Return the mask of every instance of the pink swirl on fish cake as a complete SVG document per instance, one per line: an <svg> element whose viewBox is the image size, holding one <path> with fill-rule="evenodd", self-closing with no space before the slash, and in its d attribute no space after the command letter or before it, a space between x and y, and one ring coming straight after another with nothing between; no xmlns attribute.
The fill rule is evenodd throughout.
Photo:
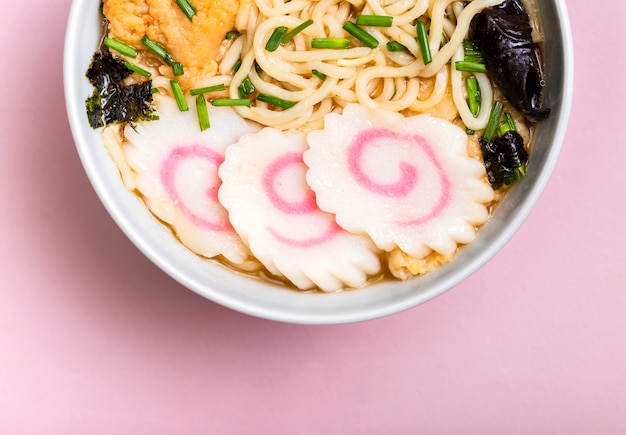
<svg viewBox="0 0 626 435"><path fill-rule="evenodd" d="M277 181L281 174L292 166L297 165L299 169L306 170L301 153L291 152L281 155L270 163L262 175L262 180L263 188L273 206L278 210L288 215L304 215L319 214L321 218L326 215L318 209L315 199L315 193L311 190L306 191L303 199L296 201L285 199L278 191L276 187ZM268 230L276 240L286 245L305 248L319 245L325 243L336 235L340 230L335 221L329 218L329 228L319 236L300 240L295 239L281 235L274 229L268 226Z"/></svg>
<svg viewBox="0 0 626 435"><path fill-rule="evenodd" d="M223 161L223 156L209 148L201 145L188 145L173 148L165 158L162 163L160 170L160 175L161 181L169 197L194 224L200 227L222 232L233 231L231 224L225 216L226 212L223 212L224 218L219 222L215 222L200 216L189 207L181 196L175 182L180 166L184 161L195 158L203 159L216 168L214 170L217 174L217 169ZM220 183L218 178L218 183L207 188L205 192L206 197L222 211L222 207L218 201L218 191Z"/></svg>
<svg viewBox="0 0 626 435"><path fill-rule="evenodd" d="M349 169L355 180L363 188L379 196L395 198L405 197L419 189L420 177L420 168L409 162L399 161L399 176L396 182L390 183L378 183L362 170L367 147L383 146L389 148L399 145L409 144L416 147L423 152L429 162L436 170L441 189L436 200L431 209L422 215L410 220L395 223L403 225L418 225L433 220L444 210L451 200L451 183L446 173L426 139L419 135L400 134L384 128L374 128L359 132L353 142L347 149L347 158ZM389 143L390 139L394 143Z"/></svg>

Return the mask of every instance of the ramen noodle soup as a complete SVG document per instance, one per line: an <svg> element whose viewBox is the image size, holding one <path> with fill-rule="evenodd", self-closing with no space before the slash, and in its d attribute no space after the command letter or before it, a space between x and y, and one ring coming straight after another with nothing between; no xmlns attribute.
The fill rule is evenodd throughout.
<svg viewBox="0 0 626 435"><path fill-rule="evenodd" d="M125 187L139 196L153 215L171 229L174 238L198 255L254 277L304 291L332 292L360 288L380 279L409 279L429 272L453 260L456 253L475 238L511 184L523 177L533 138L533 125L548 115L549 110L541 107L542 71L540 46L542 37L533 0L183 0L103 0L104 38L88 74L95 88L86 105L92 127L101 129L104 146L117 166Z"/></svg>

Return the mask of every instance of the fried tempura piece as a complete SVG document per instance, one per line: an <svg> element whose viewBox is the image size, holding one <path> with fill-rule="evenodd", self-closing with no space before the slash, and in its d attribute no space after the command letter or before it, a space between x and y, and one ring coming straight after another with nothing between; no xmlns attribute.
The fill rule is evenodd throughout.
<svg viewBox="0 0 626 435"><path fill-rule="evenodd" d="M393 276L401 280L405 280L417 275L423 275L433 271L440 266L450 262L455 254L442 254L437 252L433 252L429 255L423 258L416 258L410 256L399 249L395 249L389 253L388 264L389 269Z"/></svg>
<svg viewBox="0 0 626 435"><path fill-rule="evenodd" d="M215 59L226 33L233 28L239 5L239 0L192 0L198 12L190 21L173 0L103 0L103 11L110 23L110 36L126 43L138 49L146 49L140 41L144 35L164 46L176 62L182 62L185 74L177 78L184 89L193 87L196 82L214 74L217 68ZM172 76L171 70L165 67L160 69L165 76Z"/></svg>

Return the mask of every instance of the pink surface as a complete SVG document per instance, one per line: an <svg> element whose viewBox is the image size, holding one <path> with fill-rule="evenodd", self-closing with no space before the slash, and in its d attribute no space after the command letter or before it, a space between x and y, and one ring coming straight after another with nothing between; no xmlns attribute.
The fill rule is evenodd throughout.
<svg viewBox="0 0 626 435"><path fill-rule="evenodd" d="M62 47L70 0L33 0L25 10L22 2L4 2L0 19L1 74L0 123L3 132L0 228L4 229L0 250L0 434L56 434L337 433L626 434L626 339L625 244L626 126L623 117L625 96L623 30L624 2L568 0L576 48L576 89L570 129L555 173L536 209L510 243L478 273L441 297L409 311L376 321L340 326L293 326L249 317L208 302L169 279L138 252L109 218L86 179L74 148L65 113L62 84Z"/></svg>

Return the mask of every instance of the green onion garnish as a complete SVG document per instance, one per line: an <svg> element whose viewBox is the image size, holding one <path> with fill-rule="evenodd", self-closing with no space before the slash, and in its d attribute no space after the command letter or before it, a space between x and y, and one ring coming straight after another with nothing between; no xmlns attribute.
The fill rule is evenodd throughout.
<svg viewBox="0 0 626 435"><path fill-rule="evenodd" d="M264 94L258 94L256 99L258 100L284 109L287 109L294 106L297 102L289 101L280 98Z"/></svg>
<svg viewBox="0 0 626 435"><path fill-rule="evenodd" d="M193 19L197 12L196 8L191 3L189 0L174 0L181 9L186 16L191 20Z"/></svg>
<svg viewBox="0 0 626 435"><path fill-rule="evenodd" d="M479 63L484 63L484 60L481 53L479 51L475 50L465 50L464 55L464 61L468 62Z"/></svg>
<svg viewBox="0 0 626 435"><path fill-rule="evenodd" d="M370 48L376 48L379 43L377 39L373 36L363 29L352 22L348 21L343 25L343 29L350 34Z"/></svg>
<svg viewBox="0 0 626 435"><path fill-rule="evenodd" d="M466 79L466 83L468 104L470 111L475 118L480 110L480 104L481 98L480 91L477 80L475 75L469 75Z"/></svg>
<svg viewBox="0 0 626 435"><path fill-rule="evenodd" d="M388 41L386 45L387 50L390 52L394 52L407 51L407 47L400 43L396 41Z"/></svg>
<svg viewBox="0 0 626 435"><path fill-rule="evenodd" d="M141 39L142 44L152 51L154 53L163 59L167 65L171 66L174 62L173 58L166 50L163 46L156 42L151 40L145 35Z"/></svg>
<svg viewBox="0 0 626 435"><path fill-rule="evenodd" d="M420 48L424 64L428 64L432 62L432 56L429 44L428 35L426 30L426 26L424 22L418 19L416 26L418 41Z"/></svg>
<svg viewBox="0 0 626 435"><path fill-rule="evenodd" d="M504 113L505 119L498 127L498 135L501 136L505 135L507 132L511 131L516 132L516 127L513 119L509 112Z"/></svg>
<svg viewBox="0 0 626 435"><path fill-rule="evenodd" d="M280 26L275 29L270 37L267 42L265 48L268 51L272 52L276 50L280 44L287 31L288 30L286 26Z"/></svg>
<svg viewBox="0 0 626 435"><path fill-rule="evenodd" d="M231 40L235 39L241 35L241 34L238 30L234 29L229 31L228 31L225 36L226 41L227 40Z"/></svg>
<svg viewBox="0 0 626 435"><path fill-rule="evenodd" d="M498 101L497 100L491 110L488 122L483 135L483 139L488 142L492 140L499 122L503 109L503 104Z"/></svg>
<svg viewBox="0 0 626 435"><path fill-rule="evenodd" d="M233 67L233 71L236 73L239 69L240 68L242 63L241 59L238 59L236 63L235 63Z"/></svg>
<svg viewBox="0 0 626 435"><path fill-rule="evenodd" d="M466 126L466 130L465 130L467 135L471 135L475 134L475 131L467 127Z"/></svg>
<svg viewBox="0 0 626 435"><path fill-rule="evenodd" d="M138 66L131 63L127 61L124 61L124 65L130 70L135 72L147 78L151 77L151 73Z"/></svg>
<svg viewBox="0 0 626 435"><path fill-rule="evenodd" d="M455 66L457 71L461 71L479 73L486 73L487 71L485 65L481 63L462 61L456 61Z"/></svg>
<svg viewBox="0 0 626 435"><path fill-rule="evenodd" d="M443 31L441 38L440 47L438 48L442 49L448 42L448 39L446 34Z"/></svg>
<svg viewBox="0 0 626 435"><path fill-rule="evenodd" d="M373 15L358 15L356 18L356 24L360 26L372 26L387 27L391 27L393 22L393 16Z"/></svg>
<svg viewBox="0 0 626 435"><path fill-rule="evenodd" d="M203 131L210 128L210 123L207 106L206 101L204 95L196 95L196 104L198 119L201 131Z"/></svg>
<svg viewBox="0 0 626 435"><path fill-rule="evenodd" d="M188 107L186 99L182 91L180 84L178 80L170 80L171 87L176 101L180 111L184 112L188 110Z"/></svg>
<svg viewBox="0 0 626 435"><path fill-rule="evenodd" d="M118 40L110 38L105 38L104 43L106 46L124 55L128 56L132 58L136 58L138 52L134 48Z"/></svg>
<svg viewBox="0 0 626 435"><path fill-rule="evenodd" d="M151 89L151 93L154 94L158 93L159 91L160 90L156 87L154 87Z"/></svg>
<svg viewBox="0 0 626 435"><path fill-rule="evenodd" d="M176 77L180 76L184 74L184 71L183 66L181 62L173 62L172 65L172 70L175 77Z"/></svg>
<svg viewBox="0 0 626 435"><path fill-rule="evenodd" d="M473 50L475 49L475 47L471 41L467 39L464 39L462 42L464 49L468 49Z"/></svg>
<svg viewBox="0 0 626 435"><path fill-rule="evenodd" d="M208 87L191 89L189 93L193 96L201 95L202 94L226 90L224 83Z"/></svg>
<svg viewBox="0 0 626 435"><path fill-rule="evenodd" d="M295 36L314 23L313 19L309 19L291 30L284 35L281 40L281 44L286 44L292 40Z"/></svg>
<svg viewBox="0 0 626 435"><path fill-rule="evenodd" d="M312 74L318 78L323 81L327 78L327 75L323 73L316 69L312 69Z"/></svg>
<svg viewBox="0 0 626 435"><path fill-rule="evenodd" d="M239 86L238 89L241 98L245 98L246 96L251 94L255 92L255 88L250 79L248 75L246 77Z"/></svg>
<svg viewBox="0 0 626 435"><path fill-rule="evenodd" d="M319 37L321 38L313 38L311 42L311 48L328 49L348 49L350 46L350 42L348 38L325 38Z"/></svg>
<svg viewBox="0 0 626 435"><path fill-rule="evenodd" d="M511 131L517 131L515 123L511 114L507 112L505 113L505 117Z"/></svg>
<svg viewBox="0 0 626 435"><path fill-rule="evenodd" d="M215 99L210 102L214 106L249 106L252 104L252 100L247 98L234 99L226 98L220 99Z"/></svg>

